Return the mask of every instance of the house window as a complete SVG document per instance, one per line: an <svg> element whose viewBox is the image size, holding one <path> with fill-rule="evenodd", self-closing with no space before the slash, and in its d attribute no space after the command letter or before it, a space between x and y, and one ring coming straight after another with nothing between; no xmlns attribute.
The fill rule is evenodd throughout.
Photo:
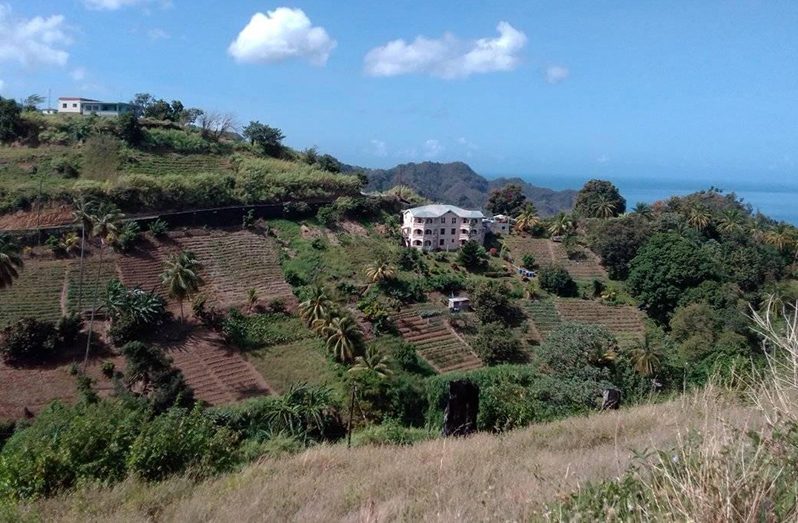
<svg viewBox="0 0 798 523"><path fill-rule="evenodd" d="M423 230L419 229L415 229L417 230L414 230L414 234L421 235L423 234Z"/></svg>
<svg viewBox="0 0 798 523"><path fill-rule="evenodd" d="M456 234L456 229L454 228L451 229L451 234L454 235Z"/></svg>
<svg viewBox="0 0 798 523"><path fill-rule="evenodd" d="M416 240L412 243L417 246L421 246L422 244L421 240Z"/></svg>
<svg viewBox="0 0 798 523"><path fill-rule="evenodd" d="M451 222L452 224L456 224L457 222L457 218L453 217L452 219L451 217Z"/></svg>
<svg viewBox="0 0 798 523"><path fill-rule="evenodd" d="M429 229L428 228L425 232L425 234L432 234L432 231Z"/></svg>
<svg viewBox="0 0 798 523"><path fill-rule="evenodd" d="M462 222L463 224L467 224L468 223L468 219L464 218L463 218Z"/></svg>
<svg viewBox="0 0 798 523"><path fill-rule="evenodd" d="M77 103L73 103L72 106L73 108L77 108L78 107Z"/></svg>
<svg viewBox="0 0 798 523"><path fill-rule="evenodd" d="M440 234L443 235L445 234L445 230L447 229L441 228L440 230Z"/></svg>
<svg viewBox="0 0 798 523"><path fill-rule="evenodd" d="M430 240L426 240L424 243L425 246L429 246L431 245L431 241Z"/></svg>
<svg viewBox="0 0 798 523"><path fill-rule="evenodd" d="M440 239L439 244L440 245L444 245L445 240L444 239Z"/></svg>
<svg viewBox="0 0 798 523"><path fill-rule="evenodd" d="M68 104L67 103L63 103L62 105L62 109L63 107L64 109L68 107Z"/></svg>
<svg viewBox="0 0 798 523"><path fill-rule="evenodd" d="M468 234L468 230L466 229L461 229L461 233L464 234Z"/></svg>
<svg viewBox="0 0 798 523"><path fill-rule="evenodd" d="M433 220L429 218L427 220L426 218L426 223L430 224L431 222L432 224Z"/></svg>

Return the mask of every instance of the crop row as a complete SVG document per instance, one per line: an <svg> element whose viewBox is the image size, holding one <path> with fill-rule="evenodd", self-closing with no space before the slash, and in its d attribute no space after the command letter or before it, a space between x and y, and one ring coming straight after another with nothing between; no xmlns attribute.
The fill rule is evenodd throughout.
<svg viewBox="0 0 798 523"><path fill-rule="evenodd" d="M0 328L25 317L34 317L41 320L57 320L62 314L61 298L64 287L65 277L69 261L65 260L58 260L36 263L28 260L19 277L10 287L0 290Z"/></svg>
<svg viewBox="0 0 798 523"><path fill-rule="evenodd" d="M482 363L467 344L454 334L445 322L445 316L437 316L421 317L421 309L411 309L404 310L397 318L397 326L402 336L416 348L418 354L440 373L450 372L457 370L467 370L481 367Z"/></svg>

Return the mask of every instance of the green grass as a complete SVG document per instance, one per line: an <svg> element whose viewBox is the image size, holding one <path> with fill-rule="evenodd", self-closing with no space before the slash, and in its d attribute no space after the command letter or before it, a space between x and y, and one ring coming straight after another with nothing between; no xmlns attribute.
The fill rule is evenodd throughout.
<svg viewBox="0 0 798 523"><path fill-rule="evenodd" d="M269 385L278 394L286 392L292 385L306 383L313 385L336 386L340 380L331 363L325 354L322 340L318 338L311 338L286 344L273 346L249 351L246 356L256 369L264 378Z"/></svg>
<svg viewBox="0 0 798 523"><path fill-rule="evenodd" d="M281 314L260 314L252 317L248 319L247 324L248 334L251 340L258 343L261 348L290 343L314 337L314 333L307 328L300 318Z"/></svg>
<svg viewBox="0 0 798 523"><path fill-rule="evenodd" d="M19 277L10 287L0 290L0 328L26 317L34 317L40 320L57 320L61 315L61 305L60 301L69 260L61 260L43 263L34 263L28 260Z"/></svg>

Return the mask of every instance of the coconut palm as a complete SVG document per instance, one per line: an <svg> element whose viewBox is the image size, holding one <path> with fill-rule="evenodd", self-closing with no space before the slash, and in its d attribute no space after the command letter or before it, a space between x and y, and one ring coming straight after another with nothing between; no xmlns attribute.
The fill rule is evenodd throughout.
<svg viewBox="0 0 798 523"><path fill-rule="evenodd" d="M743 214L739 209L733 208L722 210L719 219L718 217L717 227L720 232L727 233L741 232L743 229Z"/></svg>
<svg viewBox="0 0 798 523"><path fill-rule="evenodd" d="M363 356L357 356L355 359L355 364L347 371L352 374L371 373L380 378L384 378L393 373L388 365L389 358L381 353L379 349L371 344Z"/></svg>
<svg viewBox="0 0 798 523"><path fill-rule="evenodd" d="M652 209L650 205L644 202L638 202L633 209L633 213L640 215L647 218L651 217L652 213Z"/></svg>
<svg viewBox="0 0 798 523"><path fill-rule="evenodd" d="M84 257L87 234L90 234L94 227L93 220L93 215L94 207L93 203L82 198L74 202L73 218L81 225L80 255L79 272L78 297L78 312L82 310L83 287L84 275Z"/></svg>
<svg viewBox="0 0 798 523"><path fill-rule="evenodd" d="M18 245L9 237L4 235L0 235L0 289L11 286L14 279L18 278L19 274L19 270L23 268L23 261L20 255L20 250Z"/></svg>
<svg viewBox="0 0 798 523"><path fill-rule="evenodd" d="M526 205L520 214L515 218L515 229L520 232L526 232L538 224L540 220L537 210L532 203Z"/></svg>
<svg viewBox="0 0 798 523"><path fill-rule="evenodd" d="M62 244L67 253L72 254L79 250L81 245L81 238L74 232L69 232L64 238Z"/></svg>
<svg viewBox="0 0 798 523"><path fill-rule="evenodd" d="M653 342L650 335L646 333L641 341L638 342L631 352L631 358L634 368L641 376L650 377L655 374L660 365L663 354L661 348Z"/></svg>
<svg viewBox="0 0 798 523"><path fill-rule="evenodd" d="M706 207L700 206L694 206L689 209L687 215L687 222L690 226L699 231L703 231L712 223L712 216L710 212Z"/></svg>
<svg viewBox="0 0 798 523"><path fill-rule="evenodd" d="M247 298L248 312L251 313L253 309L256 305L258 301L257 288L250 288L247 293Z"/></svg>
<svg viewBox="0 0 798 523"><path fill-rule="evenodd" d="M617 203L604 194L598 194L590 209L594 217L603 218L609 218L615 216L616 214Z"/></svg>
<svg viewBox="0 0 798 523"><path fill-rule="evenodd" d="M319 285L312 288L311 293L307 300L303 301L299 306L299 313L301 318L305 321L308 326L312 326L316 322L328 318L331 312L333 304L327 295L325 289Z"/></svg>
<svg viewBox="0 0 798 523"><path fill-rule="evenodd" d="M549 226L549 232L554 236L562 236L571 233L576 228L573 219L568 215L561 212L553 218Z"/></svg>
<svg viewBox="0 0 798 523"><path fill-rule="evenodd" d="M371 284L380 283L385 281L394 279L396 276L396 269L391 264L384 260L380 260L366 266L365 274Z"/></svg>
<svg viewBox="0 0 798 523"><path fill-rule="evenodd" d="M197 293L203 281L199 273L202 267L195 254L190 251L184 251L180 253L172 255L165 263L165 269L161 276L161 280L162 284L166 289L169 296L178 300L180 305L181 319L184 319L183 303L185 299L190 297Z"/></svg>
<svg viewBox="0 0 798 523"><path fill-rule="evenodd" d="M344 363L351 362L355 355L361 352L363 341L363 334L357 322L350 315L345 315L330 319L326 326L321 329L321 335L324 337L327 348L337 360Z"/></svg>
<svg viewBox="0 0 798 523"><path fill-rule="evenodd" d="M765 242L783 252L787 251L792 247L798 243L796 232L794 228L784 223L780 223L772 229L765 233L764 238Z"/></svg>
<svg viewBox="0 0 798 523"><path fill-rule="evenodd" d="M95 279L95 283L89 324L87 338L87 342L83 366L84 373L87 365L93 332L93 326L98 305L101 272L103 261L104 247L108 244L113 242L118 232L118 223L124 216L115 205L108 204L102 204L95 209L96 213L91 215L87 220L91 222L92 226L91 235L99 239L99 257ZM82 314L82 310L79 306L77 314Z"/></svg>

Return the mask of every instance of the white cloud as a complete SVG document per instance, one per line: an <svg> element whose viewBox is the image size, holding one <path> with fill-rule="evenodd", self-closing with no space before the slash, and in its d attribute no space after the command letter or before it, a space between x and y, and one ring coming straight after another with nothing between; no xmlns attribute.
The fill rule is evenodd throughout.
<svg viewBox="0 0 798 523"><path fill-rule="evenodd" d="M155 41L159 40L170 39L171 37L170 33L160 28L154 28L147 31L147 36L150 40Z"/></svg>
<svg viewBox="0 0 798 523"><path fill-rule="evenodd" d="M337 44L322 27L312 25L310 20L302 10L297 8L279 7L264 14L259 12L254 14L249 22L230 45L227 52L238 62L261 63L271 63L293 58L305 58L315 65L325 65L331 52Z"/></svg>
<svg viewBox="0 0 798 523"><path fill-rule="evenodd" d="M372 150L372 154L379 157L385 157L388 153L387 149L387 145L383 140L371 139Z"/></svg>
<svg viewBox="0 0 798 523"><path fill-rule="evenodd" d="M552 84L556 84L561 82L568 78L570 74L569 68L563 66L557 65L553 65L548 67L545 71L545 78L548 83Z"/></svg>
<svg viewBox="0 0 798 523"><path fill-rule="evenodd" d="M85 79L87 73L85 67L77 67L70 72L70 76L74 81L79 82Z"/></svg>
<svg viewBox="0 0 798 523"><path fill-rule="evenodd" d="M115 10L140 3L143 0L84 0L85 6L90 9L101 10Z"/></svg>
<svg viewBox="0 0 798 523"><path fill-rule="evenodd" d="M0 4L0 62L9 61L14 61L24 66L29 67L40 65L55 65L62 66L66 63L70 54L62 48L73 42L68 34L63 15L55 15L47 17L36 16L30 19L12 18L11 7L5 4Z"/></svg>
<svg viewBox="0 0 798 523"><path fill-rule="evenodd" d="M423 149L425 157L429 158L433 158L438 156L444 151L444 146L440 144L439 140L433 139L428 139L424 144Z"/></svg>
<svg viewBox="0 0 798 523"><path fill-rule="evenodd" d="M419 35L411 44L402 39L390 41L383 46L372 49L365 57L365 71L367 75L384 77L415 73L426 74L447 79L466 77L472 74L514 70L520 62L520 51L525 46L527 39L526 35L503 20L497 25L498 37L492 38L483 38L473 41L462 41L447 32L439 39L430 39Z"/></svg>

